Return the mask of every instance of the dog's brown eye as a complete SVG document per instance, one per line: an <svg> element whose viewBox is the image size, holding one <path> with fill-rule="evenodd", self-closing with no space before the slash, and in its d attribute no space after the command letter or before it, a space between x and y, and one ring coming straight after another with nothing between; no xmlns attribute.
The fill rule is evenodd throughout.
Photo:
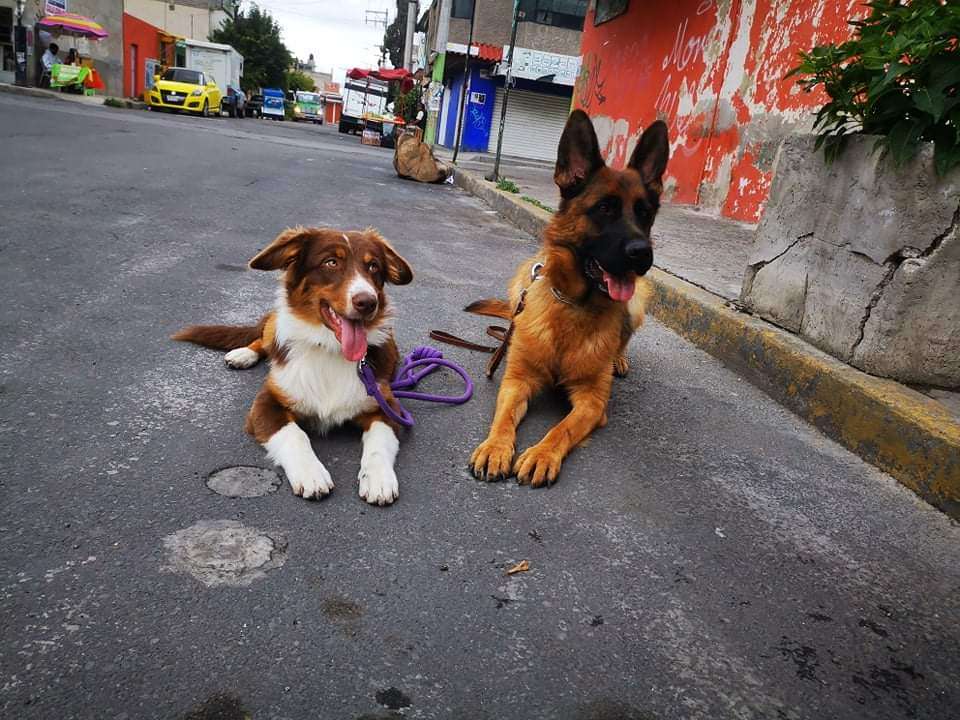
<svg viewBox="0 0 960 720"><path fill-rule="evenodd" d="M340 264L336 258L329 258L323 262L323 266L330 268L335 268Z"/></svg>
<svg viewBox="0 0 960 720"><path fill-rule="evenodd" d="M370 273L374 275L378 274L380 270L380 266L375 262L370 262L367 267Z"/></svg>
<svg viewBox="0 0 960 720"><path fill-rule="evenodd" d="M601 215L610 216L616 215L620 210L620 204L618 200L614 198L604 198L594 206L594 210Z"/></svg>

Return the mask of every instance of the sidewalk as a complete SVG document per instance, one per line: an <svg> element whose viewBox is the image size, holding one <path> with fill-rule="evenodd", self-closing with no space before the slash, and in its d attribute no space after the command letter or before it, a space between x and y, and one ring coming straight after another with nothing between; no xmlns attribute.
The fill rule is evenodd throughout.
<svg viewBox="0 0 960 720"><path fill-rule="evenodd" d="M931 389L921 392L891 380L870 376L823 352L788 331L741 311L737 303L754 227L674 205L664 205L654 227L656 267L647 275L657 295L650 312L656 319L725 363L786 407L847 448L888 473L917 494L956 519L960 519L960 393ZM491 156L471 153L460 155L454 177L455 184L480 198L508 220L537 238L558 202L550 163L504 158L499 175L516 183L520 193L501 191L482 177L493 168ZM435 147L437 156L449 161L450 151Z"/></svg>
<svg viewBox="0 0 960 720"><path fill-rule="evenodd" d="M0 92L25 96L66 101L92 106L103 106L106 100L110 99L122 104L128 108L142 109L147 106L140 101L118 98L102 95L89 96L80 94L66 93L55 90L32 87L24 87L0 82Z"/></svg>
<svg viewBox="0 0 960 720"><path fill-rule="evenodd" d="M657 267L728 300L738 299L752 239L754 226L708 215L690 207L675 205L664 205L658 214L653 234ZM559 203L559 195L553 180L553 163L502 157L500 175L516 184L521 191L515 195L521 200L533 199L553 211ZM482 177L493 169L493 155L461 152L457 165ZM449 162L452 152L437 145L434 150L437 157Z"/></svg>

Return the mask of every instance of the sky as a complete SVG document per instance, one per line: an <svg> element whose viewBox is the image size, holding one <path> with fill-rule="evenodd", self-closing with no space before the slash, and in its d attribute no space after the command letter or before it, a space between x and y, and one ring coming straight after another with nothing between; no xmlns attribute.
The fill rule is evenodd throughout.
<svg viewBox="0 0 960 720"><path fill-rule="evenodd" d="M384 32L382 25L374 27L365 23L366 10L388 11L388 22L392 22L396 14L396 0L257 0L258 5L269 12L281 26L283 41L291 52L305 62L311 52L314 56L317 71L328 72L332 69L334 81L342 82L345 71L353 67L376 67ZM250 2L243 2L244 7L249 7ZM429 4L421 0L422 7Z"/></svg>

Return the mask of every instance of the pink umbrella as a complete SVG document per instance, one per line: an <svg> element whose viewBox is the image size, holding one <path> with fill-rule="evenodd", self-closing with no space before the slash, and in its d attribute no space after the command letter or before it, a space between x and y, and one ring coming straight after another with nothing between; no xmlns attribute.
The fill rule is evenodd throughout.
<svg viewBox="0 0 960 720"><path fill-rule="evenodd" d="M91 19L71 13L56 15L49 15L40 20L38 26L49 29L61 34L98 39L106 38L109 34L100 24Z"/></svg>

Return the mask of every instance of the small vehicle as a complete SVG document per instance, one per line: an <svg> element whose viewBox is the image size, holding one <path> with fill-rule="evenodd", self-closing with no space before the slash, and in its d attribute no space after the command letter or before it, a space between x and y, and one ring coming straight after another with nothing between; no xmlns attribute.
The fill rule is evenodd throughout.
<svg viewBox="0 0 960 720"><path fill-rule="evenodd" d="M323 120L323 112L322 108L323 102L322 98L317 92L297 91L294 97L293 117L294 121L307 120L322 124Z"/></svg>
<svg viewBox="0 0 960 720"><path fill-rule="evenodd" d="M211 108L218 112L221 106L221 98L222 94L213 77L207 75L201 71L178 67L171 67L155 80L154 87L144 96L149 109L183 110L206 117L210 116Z"/></svg>
<svg viewBox="0 0 960 720"><path fill-rule="evenodd" d="M228 84L227 89L227 95L221 99L220 110L221 114L225 112L232 118L243 118L245 114L246 95L243 91Z"/></svg>
<svg viewBox="0 0 960 720"><path fill-rule="evenodd" d="M254 117L258 118L262 117L263 95L261 94L251 94L247 99L244 110L246 117L250 118Z"/></svg>
<svg viewBox="0 0 960 720"><path fill-rule="evenodd" d="M284 93L281 89L268 89L263 89L262 116L281 121L285 120Z"/></svg>

